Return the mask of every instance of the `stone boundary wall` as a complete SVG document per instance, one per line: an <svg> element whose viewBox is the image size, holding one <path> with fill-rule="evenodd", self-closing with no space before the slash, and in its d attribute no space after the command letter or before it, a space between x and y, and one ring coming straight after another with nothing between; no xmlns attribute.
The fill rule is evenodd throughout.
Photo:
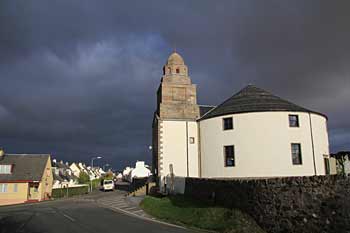
<svg viewBox="0 0 350 233"><path fill-rule="evenodd" d="M166 192L170 194L178 194L183 195L185 191L186 179L185 177L178 177L176 176L174 177L167 176L165 177L167 186L166 187Z"/></svg>
<svg viewBox="0 0 350 233"><path fill-rule="evenodd" d="M311 233L328 232L341 233L350 232L350 177L336 176L291 177L249 180L237 180L190 178L186 178L185 192L185 196L206 201L229 208L237 208L252 216L261 227L268 232L303 232Z"/></svg>

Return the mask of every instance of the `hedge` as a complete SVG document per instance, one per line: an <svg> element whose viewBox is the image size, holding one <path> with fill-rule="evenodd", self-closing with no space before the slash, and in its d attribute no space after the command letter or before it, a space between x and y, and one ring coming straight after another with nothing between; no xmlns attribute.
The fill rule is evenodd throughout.
<svg viewBox="0 0 350 233"><path fill-rule="evenodd" d="M76 195L80 195L87 194L89 186L80 186L78 187L69 187L68 190L68 197L74 196ZM52 197L54 198L58 198L67 197L67 188L62 188L58 189L53 189L52 192Z"/></svg>

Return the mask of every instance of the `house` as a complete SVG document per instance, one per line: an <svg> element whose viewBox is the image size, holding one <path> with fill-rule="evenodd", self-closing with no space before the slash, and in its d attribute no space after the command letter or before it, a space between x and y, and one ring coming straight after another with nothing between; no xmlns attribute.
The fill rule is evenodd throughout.
<svg viewBox="0 0 350 233"><path fill-rule="evenodd" d="M226 178L304 176L323 175L331 173L329 166L329 147L326 115L297 105L281 98L261 88L251 85L247 86L227 99L217 106L198 105L196 87L188 74L189 70L183 59L178 53L174 52L169 57L163 68L163 74L157 93L157 106L152 123L153 133L152 145L153 151L153 172L159 179L160 185L169 174L186 177Z"/></svg>
<svg viewBox="0 0 350 233"><path fill-rule="evenodd" d="M350 151L340 151L336 153L331 155L331 156L335 161L335 168L337 171L337 173L344 175L350 174ZM332 170L332 165L331 168Z"/></svg>
<svg viewBox="0 0 350 233"><path fill-rule="evenodd" d="M75 163L73 162L70 166L70 170L72 171L74 176L79 177L80 175L81 170L79 166Z"/></svg>
<svg viewBox="0 0 350 233"><path fill-rule="evenodd" d="M134 169L130 167L126 167L123 171L122 173L123 179L124 180L130 180L131 171Z"/></svg>
<svg viewBox="0 0 350 233"><path fill-rule="evenodd" d="M78 183L78 177L75 176L68 163L69 162L63 163L63 161L58 162L54 159L53 158L52 162L53 180L54 178L53 184L53 188L72 187L76 186Z"/></svg>
<svg viewBox="0 0 350 233"><path fill-rule="evenodd" d="M29 202L35 202L45 200L51 198L53 178L51 168L51 164L50 155L46 154L5 154L4 151L0 150L0 205L15 204Z"/></svg>
<svg viewBox="0 0 350 233"><path fill-rule="evenodd" d="M129 178L130 183L135 178L145 178L150 176L151 175L151 171L146 166L144 161L137 161L134 169L131 170Z"/></svg>

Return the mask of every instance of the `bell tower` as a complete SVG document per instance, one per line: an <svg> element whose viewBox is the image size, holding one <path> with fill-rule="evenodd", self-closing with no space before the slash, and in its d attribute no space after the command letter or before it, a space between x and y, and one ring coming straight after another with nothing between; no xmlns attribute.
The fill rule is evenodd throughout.
<svg viewBox="0 0 350 233"><path fill-rule="evenodd" d="M197 105L196 86L194 83L193 85L190 78L188 75L188 68L185 64L183 59L177 52L173 52L169 57L166 63L163 68L163 75L160 86L157 93L157 112L158 116L162 119L172 119L195 120L199 117L199 106Z"/></svg>

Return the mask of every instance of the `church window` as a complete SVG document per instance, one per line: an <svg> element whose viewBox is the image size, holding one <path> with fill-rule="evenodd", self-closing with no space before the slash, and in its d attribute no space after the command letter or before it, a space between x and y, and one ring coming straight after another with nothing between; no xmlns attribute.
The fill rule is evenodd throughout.
<svg viewBox="0 0 350 233"><path fill-rule="evenodd" d="M225 130L229 130L233 129L233 118L231 117L227 118L223 118L223 129Z"/></svg>
<svg viewBox="0 0 350 233"><path fill-rule="evenodd" d="M180 73L180 69L178 68L176 68L176 73L179 74Z"/></svg>
<svg viewBox="0 0 350 233"><path fill-rule="evenodd" d="M292 143L291 145L292 161L293 165L301 165L302 163L301 146L301 144L299 143Z"/></svg>
<svg viewBox="0 0 350 233"><path fill-rule="evenodd" d="M234 146L232 145L228 146L224 146L225 163L225 167L234 167L235 165L235 159Z"/></svg>
<svg viewBox="0 0 350 233"><path fill-rule="evenodd" d="M292 127L299 127L299 120L298 115L289 115L289 126Z"/></svg>

